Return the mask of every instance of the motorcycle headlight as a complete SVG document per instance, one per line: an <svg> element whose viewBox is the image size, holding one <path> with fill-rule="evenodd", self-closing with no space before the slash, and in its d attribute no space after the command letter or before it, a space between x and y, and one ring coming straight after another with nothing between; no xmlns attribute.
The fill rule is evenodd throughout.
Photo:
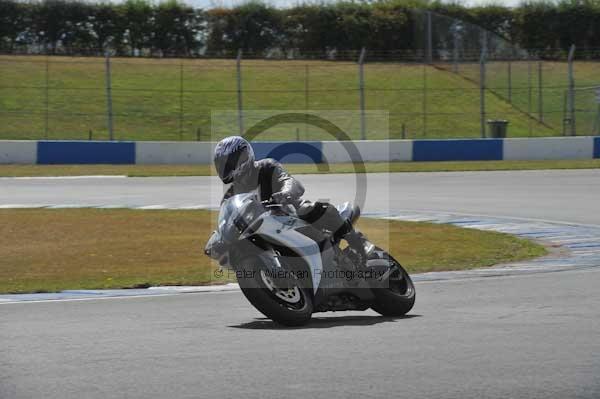
<svg viewBox="0 0 600 399"><path fill-rule="evenodd" d="M235 218L233 222L237 230L241 233L245 231L251 223L259 217L265 211L264 207L260 204L255 202L250 202L245 208L243 212Z"/></svg>
<svg viewBox="0 0 600 399"><path fill-rule="evenodd" d="M246 230L248 226L248 222L244 216L240 215L234 219L234 224L237 229L239 233L241 233Z"/></svg>

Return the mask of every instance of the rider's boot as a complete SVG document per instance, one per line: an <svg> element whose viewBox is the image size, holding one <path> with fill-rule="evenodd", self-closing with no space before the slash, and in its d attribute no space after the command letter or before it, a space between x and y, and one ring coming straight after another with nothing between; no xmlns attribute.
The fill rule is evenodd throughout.
<svg viewBox="0 0 600 399"><path fill-rule="evenodd" d="M364 240L361 234L355 230L350 220L343 219L335 207L327 203L318 201L314 203L307 201L303 201L297 208L297 212L300 218L312 224L318 228L324 228L334 232L334 238L337 242L343 239L348 243L353 259L352 260L358 270L366 268L367 256L364 246ZM359 212L358 208L355 212Z"/></svg>
<svg viewBox="0 0 600 399"><path fill-rule="evenodd" d="M353 256L352 256L358 270L364 270L367 265L367 261L368 257L365 249L363 236L357 231L356 231L352 225L349 221L345 221L343 227L339 229L336 233L336 237L339 239L344 239L348 244Z"/></svg>

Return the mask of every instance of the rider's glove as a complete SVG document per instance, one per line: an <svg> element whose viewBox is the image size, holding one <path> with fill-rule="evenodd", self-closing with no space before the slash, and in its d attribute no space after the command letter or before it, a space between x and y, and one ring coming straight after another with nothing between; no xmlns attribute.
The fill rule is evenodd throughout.
<svg viewBox="0 0 600 399"><path fill-rule="evenodd" d="M290 203L291 199L290 195L288 193L280 192L276 192L271 195L271 200L276 203L278 203L284 205Z"/></svg>

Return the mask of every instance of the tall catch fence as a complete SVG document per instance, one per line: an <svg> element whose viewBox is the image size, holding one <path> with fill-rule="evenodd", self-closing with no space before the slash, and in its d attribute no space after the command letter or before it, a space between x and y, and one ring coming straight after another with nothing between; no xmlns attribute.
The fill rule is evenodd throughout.
<svg viewBox="0 0 600 399"><path fill-rule="evenodd" d="M492 33L458 20L424 11L414 26L421 39L413 49L383 52L368 50L303 52L277 49L261 54L243 53L182 59L98 56L81 57L33 54L0 54L0 139L187 140L211 140L211 113L218 111L235 111L235 120L223 122L232 129L212 129L222 135L244 132L252 122L246 118L250 111L330 112L352 110L360 116L338 123L352 139L488 137L487 120L508 120L508 137L580 135L600 134L599 110L600 60L598 51L573 49L570 53L559 50L523 50ZM261 139L278 140L316 140L329 138L319 128L295 122L272 127ZM386 111L389 117L384 124L375 119L382 114L369 111Z"/></svg>

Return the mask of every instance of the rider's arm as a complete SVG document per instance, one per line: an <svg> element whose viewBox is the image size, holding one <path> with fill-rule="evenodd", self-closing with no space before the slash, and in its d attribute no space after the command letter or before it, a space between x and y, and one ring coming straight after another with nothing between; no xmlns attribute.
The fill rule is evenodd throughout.
<svg viewBox="0 0 600 399"><path fill-rule="evenodd" d="M274 177L276 176L277 181L279 184L279 192L293 200L297 200L304 194L305 190L302 184L296 179L289 174L280 164L276 164L275 169Z"/></svg>
<svg viewBox="0 0 600 399"><path fill-rule="evenodd" d="M260 171L259 178L263 199L272 199L276 202L297 202L304 193L304 188L301 183L290 175L282 166L279 162L270 158L257 161L257 165Z"/></svg>

